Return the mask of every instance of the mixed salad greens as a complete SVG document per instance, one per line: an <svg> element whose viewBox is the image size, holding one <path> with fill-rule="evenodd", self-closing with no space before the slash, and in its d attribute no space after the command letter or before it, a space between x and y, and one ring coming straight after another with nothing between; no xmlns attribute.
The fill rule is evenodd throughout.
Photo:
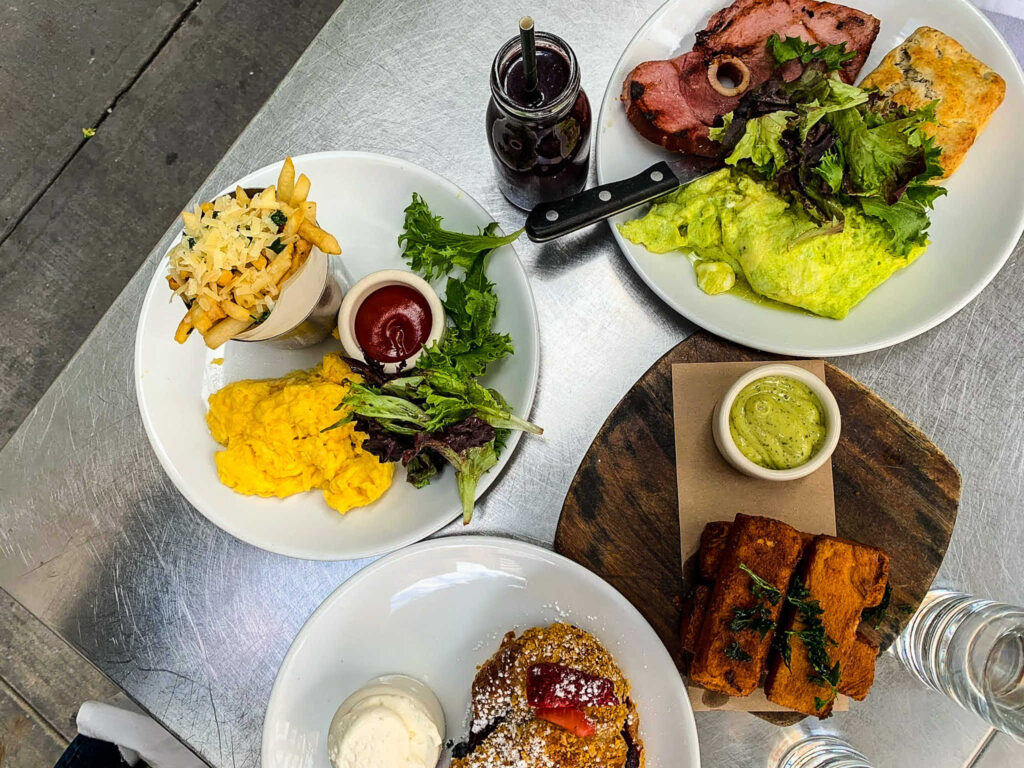
<svg viewBox="0 0 1024 768"><path fill-rule="evenodd" d="M361 447L383 461L403 462L409 482L419 489L430 484L448 462L454 467L465 523L469 522L473 513L476 487L480 477L495 465L512 429L540 434L542 429L514 415L502 395L478 382L491 364L514 353L511 338L492 329L499 299L485 272L490 252L517 239L523 230L501 237L494 222L476 235L447 231L417 193L405 211L404 231L398 239L409 267L430 281L448 277L443 302L449 325L442 339L425 349L414 369L387 375L378 363L347 360L354 371L363 377L363 383L353 383L339 407L348 409L348 415L334 426L354 421L357 429L367 435Z"/></svg>
<svg viewBox="0 0 1024 768"><path fill-rule="evenodd" d="M721 126L711 129L711 138L722 143L728 164L775 183L821 225L811 236L843 231L845 207L859 206L865 215L882 220L892 235L892 247L900 256L927 242L928 211L945 190L928 182L943 174L939 162L940 149L922 129L923 124L936 121L936 101L919 110L908 110L874 92L844 83L835 71L856 54L845 51L845 44L820 47L792 37L784 40L773 34L767 44L779 67L797 59L806 67L798 79L788 82L778 73L742 98L736 109L723 117Z"/></svg>

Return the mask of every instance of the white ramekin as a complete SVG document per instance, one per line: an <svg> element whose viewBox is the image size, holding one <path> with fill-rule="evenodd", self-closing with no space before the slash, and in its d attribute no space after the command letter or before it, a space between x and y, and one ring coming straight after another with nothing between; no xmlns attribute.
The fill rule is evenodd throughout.
<svg viewBox="0 0 1024 768"><path fill-rule="evenodd" d="M739 377L716 405L712 423L714 440L720 452L729 464L742 473L752 477L773 481L784 481L802 478L814 472L827 462L838 444L841 428L841 418L839 408L835 398L825 383L812 373L802 368L787 364L767 364L756 368ZM827 434L821 447L806 463L792 469L780 470L765 468L755 463L742 454L732 438L729 421L732 405L741 390L755 380L773 375L793 378L807 385L818 398L823 408Z"/></svg>
<svg viewBox="0 0 1024 768"><path fill-rule="evenodd" d="M416 290L425 297L430 308L432 317L431 329L423 348L441 339L445 326L445 315L442 303L434 289L424 279L409 271L392 269L371 273L356 283L343 298L338 314L338 326L339 336L347 354L353 358L366 361L355 334L355 322L357 311L365 299L376 290L389 285L406 285ZM422 352L422 348L404 362L404 369L410 369L415 366ZM385 372L393 373L399 370L400 363L383 363Z"/></svg>
<svg viewBox="0 0 1024 768"><path fill-rule="evenodd" d="M328 732L332 731L357 704L372 696L393 695L407 697L418 704L421 709L434 724L440 737L440 745L438 751L438 759L446 738L446 724L443 709L435 693L428 687L417 679L401 674L389 674L372 679L361 688L350 695L340 706L333 717Z"/></svg>

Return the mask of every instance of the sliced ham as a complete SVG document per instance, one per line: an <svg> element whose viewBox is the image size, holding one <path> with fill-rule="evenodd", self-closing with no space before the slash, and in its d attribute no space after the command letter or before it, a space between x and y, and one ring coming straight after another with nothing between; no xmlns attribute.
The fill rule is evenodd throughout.
<svg viewBox="0 0 1024 768"><path fill-rule="evenodd" d="M839 71L843 81L852 83L861 69L879 30L879 21L873 16L841 5L811 0L737 0L713 15L705 29L697 33L694 50L672 59L645 62L637 66L625 80L622 95L628 118L640 135L673 151L710 156L718 155L719 145L709 139L708 132L717 117L734 109L743 94L724 95L713 87L707 74L712 63L734 56L749 69L749 91L772 76L775 61L765 45L773 32L782 37L796 37L821 45L845 43L847 50L858 54ZM791 61L780 72L785 79L793 79L800 74L800 64Z"/></svg>

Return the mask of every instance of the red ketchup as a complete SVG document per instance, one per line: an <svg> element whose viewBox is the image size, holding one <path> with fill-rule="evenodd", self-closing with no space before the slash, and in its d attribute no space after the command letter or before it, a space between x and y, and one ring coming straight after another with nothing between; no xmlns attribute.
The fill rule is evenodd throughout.
<svg viewBox="0 0 1024 768"><path fill-rule="evenodd" d="M395 284L382 287L369 294L360 305L355 315L355 337L366 356L383 363L397 363L408 359L423 347L429 337L433 320L431 310L427 300L419 291L405 284Z"/></svg>

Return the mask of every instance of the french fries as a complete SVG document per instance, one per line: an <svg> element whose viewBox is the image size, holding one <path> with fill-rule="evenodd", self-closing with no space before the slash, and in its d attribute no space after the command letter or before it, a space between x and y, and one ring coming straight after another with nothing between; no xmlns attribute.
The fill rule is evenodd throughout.
<svg viewBox="0 0 1024 768"><path fill-rule="evenodd" d="M188 316L193 326L204 335L212 327L213 322L197 302L189 311Z"/></svg>
<svg viewBox="0 0 1024 768"><path fill-rule="evenodd" d="M190 317L187 313L185 317L179 324L174 337L175 341L180 344L184 344L193 329Z"/></svg>
<svg viewBox="0 0 1024 768"><path fill-rule="evenodd" d="M305 210L299 207L288 219L281 234L286 238L295 236L298 232L299 228L304 221L305 215Z"/></svg>
<svg viewBox="0 0 1024 768"><path fill-rule="evenodd" d="M251 313L234 302L229 300L225 300L220 303L219 307L227 316L240 321L248 320L252 321Z"/></svg>
<svg viewBox="0 0 1024 768"><path fill-rule="evenodd" d="M296 243L291 266L282 278L279 285L290 278L293 275L304 265L311 251L312 244L305 240L298 240Z"/></svg>
<svg viewBox="0 0 1024 768"><path fill-rule="evenodd" d="M309 241L326 254L340 254L341 250L336 238L307 220L301 223L299 227L299 236Z"/></svg>
<svg viewBox="0 0 1024 768"><path fill-rule="evenodd" d="M295 176L295 171L293 162L290 157L286 157L279 175L277 187L277 198L283 201L287 202L291 201L294 188Z"/></svg>
<svg viewBox="0 0 1024 768"><path fill-rule="evenodd" d="M310 180L305 174L301 174L296 181L294 189L291 196L291 205L296 206L306 200L310 189Z"/></svg>
<svg viewBox="0 0 1024 768"><path fill-rule="evenodd" d="M182 212L184 231L181 241L171 249L168 285L187 304L187 309L173 336L178 343L184 343L193 330L199 330L209 347L216 348L269 316L284 285L306 263L314 245L326 254L341 254L341 248L336 238L318 225L316 202L308 200L311 180L304 173L297 176L293 161L289 156L283 163L276 184L250 194L238 185L233 193Z"/></svg>
<svg viewBox="0 0 1024 768"><path fill-rule="evenodd" d="M228 317L222 320L207 331L203 336L207 346L211 349L216 349L226 342L249 328L254 323L251 317L246 320L240 320Z"/></svg>

